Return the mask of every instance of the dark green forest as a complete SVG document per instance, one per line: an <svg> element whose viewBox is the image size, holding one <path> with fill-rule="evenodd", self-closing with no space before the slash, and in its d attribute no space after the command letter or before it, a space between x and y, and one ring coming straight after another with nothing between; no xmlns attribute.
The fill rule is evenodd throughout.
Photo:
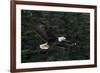
<svg viewBox="0 0 100 73"><path fill-rule="evenodd" d="M89 13L85 13L67 12L63 12L47 11L43 11L25 10L21 10L21 61L22 63L31 62L39 62L54 61L58 61L81 60L85 60L90 59L90 15ZM46 30L47 34L52 33L51 37L54 36L58 37L62 36L66 37L66 41L60 42L54 41L50 44L50 48L45 50L44 49L40 49L39 45L43 42L45 42L45 41L41 35L39 35L39 31L37 31L36 32L35 27L40 27L38 26L43 25Z"/></svg>

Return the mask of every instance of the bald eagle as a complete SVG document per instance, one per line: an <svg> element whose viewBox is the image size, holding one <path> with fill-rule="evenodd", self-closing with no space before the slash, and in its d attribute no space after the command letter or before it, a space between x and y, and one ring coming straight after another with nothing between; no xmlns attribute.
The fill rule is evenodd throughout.
<svg viewBox="0 0 100 73"><path fill-rule="evenodd" d="M60 37L54 34L56 33L53 32L57 29L53 29L55 30L53 31L50 30L53 28L48 28L48 26L45 26L47 25L40 21L42 20L38 18L39 19L34 18L36 19L31 19L30 23L31 22L30 24L32 25L31 29L40 36L43 41L40 45L40 48L43 49L48 49L52 43L56 41L57 42L61 42L65 40L66 38L64 36L60 36ZM33 20L34 20L34 21L33 22Z"/></svg>

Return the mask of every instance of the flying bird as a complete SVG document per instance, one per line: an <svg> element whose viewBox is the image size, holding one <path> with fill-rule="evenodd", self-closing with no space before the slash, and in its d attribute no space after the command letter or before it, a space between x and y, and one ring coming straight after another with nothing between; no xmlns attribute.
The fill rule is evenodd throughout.
<svg viewBox="0 0 100 73"><path fill-rule="evenodd" d="M47 26L40 20L42 19L36 18L34 19L30 19L32 20L28 22L32 22L30 24L33 26L31 27L33 31L37 33L41 38L43 41L40 45L41 50L42 49L46 49L50 48L50 46L53 42L58 41L56 42L61 42L67 39L63 36L61 37L56 36L53 32L54 31L49 30L53 28L47 28Z"/></svg>

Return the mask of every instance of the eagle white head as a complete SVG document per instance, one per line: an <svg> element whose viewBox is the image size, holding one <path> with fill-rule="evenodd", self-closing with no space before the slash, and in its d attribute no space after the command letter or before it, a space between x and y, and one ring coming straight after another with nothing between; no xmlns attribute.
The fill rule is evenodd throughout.
<svg viewBox="0 0 100 73"><path fill-rule="evenodd" d="M66 38L62 36L63 37L58 37L58 41L61 42L66 40Z"/></svg>

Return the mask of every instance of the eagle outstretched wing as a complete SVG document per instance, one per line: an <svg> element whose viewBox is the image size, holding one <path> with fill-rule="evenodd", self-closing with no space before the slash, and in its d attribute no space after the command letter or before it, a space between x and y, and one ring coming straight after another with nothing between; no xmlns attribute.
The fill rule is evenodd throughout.
<svg viewBox="0 0 100 73"><path fill-rule="evenodd" d="M35 19L34 18L29 20L29 22L32 27L31 28L33 30L33 32L36 32L41 37L42 40L45 40L43 41L44 44L45 42L51 43L57 40L57 36L53 33L53 31L49 30L53 28L48 28L43 22L41 22L41 19L38 18L37 19L35 18ZM38 19L38 20L37 20Z"/></svg>

